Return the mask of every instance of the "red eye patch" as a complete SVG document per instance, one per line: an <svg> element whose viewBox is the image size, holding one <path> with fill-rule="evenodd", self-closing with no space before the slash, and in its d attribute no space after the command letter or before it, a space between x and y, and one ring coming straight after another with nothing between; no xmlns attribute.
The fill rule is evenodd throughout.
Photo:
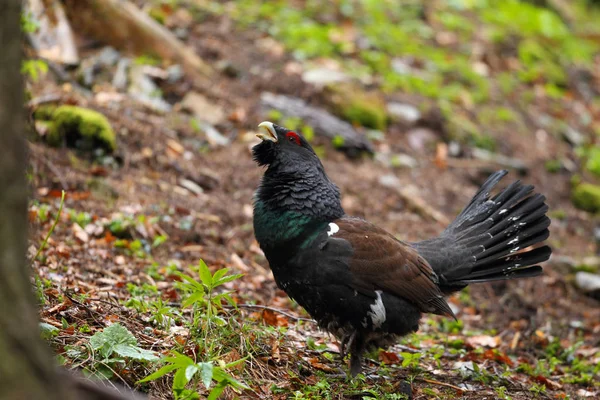
<svg viewBox="0 0 600 400"><path fill-rule="evenodd" d="M287 137L289 141L295 142L298 146L301 146L301 143L300 138L298 134L292 131L286 133L286 137Z"/></svg>

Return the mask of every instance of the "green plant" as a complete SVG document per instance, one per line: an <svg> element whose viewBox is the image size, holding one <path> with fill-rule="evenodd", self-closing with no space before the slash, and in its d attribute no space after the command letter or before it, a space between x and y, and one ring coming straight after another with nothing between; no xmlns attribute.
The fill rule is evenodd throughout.
<svg viewBox="0 0 600 400"><path fill-rule="evenodd" d="M209 343L208 338L211 332L212 326L223 326L227 322L217 314L222 308L222 302L225 301L235 307L235 303L228 292L223 292L215 295L215 289L220 286L226 283L234 280L242 276L241 274L231 275L227 275L228 269L219 269L212 274L203 260L200 260L196 270L200 278L200 283L192 277L181 272L175 273L183 280L176 285L186 296L181 305L183 308L192 307L192 327L200 326L203 330L205 334L205 344Z"/></svg>
<svg viewBox="0 0 600 400"><path fill-rule="evenodd" d="M89 348L93 355L93 362L87 369L92 373L108 378L113 376L115 366L124 367L131 361L152 362L157 361L161 358L153 351L147 350L139 347L137 340L129 330L118 323L114 323L103 330L94 334L89 341ZM67 356L77 359L85 357L85 352L72 346L67 352Z"/></svg>
<svg viewBox="0 0 600 400"><path fill-rule="evenodd" d="M160 359L155 352L143 349L138 346L137 340L129 330L117 322L105 328L103 331L95 333L90 339L92 349L102 356L104 361L117 362L121 362L126 358L144 361L156 361Z"/></svg>
<svg viewBox="0 0 600 400"><path fill-rule="evenodd" d="M33 82L37 82L40 77L45 75L48 71L48 64L44 60L36 59L30 59L28 60L23 60L21 66L21 73L29 77Z"/></svg>
<svg viewBox="0 0 600 400"><path fill-rule="evenodd" d="M59 207L56 218L55 219L50 229L44 239L44 240L35 255L34 260L36 260L40 254L43 249L44 249L58 222L62 213L66 192L63 190L61 193L61 198Z"/></svg>
<svg viewBox="0 0 600 400"><path fill-rule="evenodd" d="M173 383L172 387L175 399L200 399L199 393L192 389L186 389L186 387L191 381L195 385L200 380L206 389L210 389L213 381L217 382L206 399L211 400L218 399L220 395L228 386L236 390L249 388L245 384L232 377L226 370L241 363L246 359L240 359L230 363L216 366L211 362L203 362L197 363L191 358L172 350L171 355L163 358L163 362L166 364L154 373L138 382L141 383L158 379L169 373L174 372Z"/></svg>
<svg viewBox="0 0 600 400"><path fill-rule="evenodd" d="M418 368L419 366L419 362L421 358L422 354L418 353L400 352L400 356L402 357L402 367L407 367L414 370Z"/></svg>

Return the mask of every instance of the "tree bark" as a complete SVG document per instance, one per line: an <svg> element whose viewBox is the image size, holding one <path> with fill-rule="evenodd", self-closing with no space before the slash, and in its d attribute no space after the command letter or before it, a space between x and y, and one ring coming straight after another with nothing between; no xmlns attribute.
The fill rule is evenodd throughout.
<svg viewBox="0 0 600 400"><path fill-rule="evenodd" d="M0 3L0 46L2 53L0 60L0 133L1 137L0 158L0 301L2 308L0 315L0 398L5 399L66 399L70 398L60 384L48 349L39 337L35 303L30 284L26 258L27 234L27 189L25 177L26 153L24 128L23 89L20 67L21 63L20 0L5 0Z"/></svg>
<svg viewBox="0 0 600 400"><path fill-rule="evenodd" d="M0 0L0 48L2 52L0 59L0 309L0 400L40 399L55 400L129 399L140 398L133 394L122 395L115 391L97 386L92 382L80 379L71 374L59 370L53 363L50 350L39 336L36 306L29 278L30 270L26 257L27 239L27 186L25 177L27 161L24 127L25 115L23 104L24 89L20 69L22 57L20 23L21 0Z"/></svg>

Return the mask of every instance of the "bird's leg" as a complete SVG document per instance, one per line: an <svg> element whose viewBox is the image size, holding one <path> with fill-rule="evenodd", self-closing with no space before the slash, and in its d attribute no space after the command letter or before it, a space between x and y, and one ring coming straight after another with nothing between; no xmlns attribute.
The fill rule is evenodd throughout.
<svg viewBox="0 0 600 400"><path fill-rule="evenodd" d="M342 360L344 359L347 354L346 353L346 349L348 348L351 343L352 339L352 334L345 333L342 337L341 339L340 348L340 355Z"/></svg>
<svg viewBox="0 0 600 400"><path fill-rule="evenodd" d="M351 340L348 344L351 353L350 364L350 371L353 378L360 373L362 369L362 356L364 352L365 348L364 338L356 331L352 335Z"/></svg>

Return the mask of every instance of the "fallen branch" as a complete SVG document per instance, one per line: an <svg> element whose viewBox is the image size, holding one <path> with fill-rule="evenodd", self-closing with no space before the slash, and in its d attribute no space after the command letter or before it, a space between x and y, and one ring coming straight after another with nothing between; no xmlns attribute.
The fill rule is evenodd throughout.
<svg viewBox="0 0 600 400"><path fill-rule="evenodd" d="M240 308L253 308L267 310L275 312L283 315L287 317L296 321L305 321L315 323L317 322L312 319L302 317L298 317L288 313L282 310L263 305L243 304L238 304L237 307Z"/></svg>
<svg viewBox="0 0 600 400"><path fill-rule="evenodd" d="M166 28L158 23L130 2L123 0L63 0L68 17L75 31L85 33L120 50L128 50L136 54L150 54L180 64L188 76L198 85L203 87L208 85L213 74L213 69L195 54L194 50L188 47Z"/></svg>
<svg viewBox="0 0 600 400"><path fill-rule="evenodd" d="M426 378L418 377L416 377L415 380L428 383L451 388L458 391L462 393L466 391L466 389L447 383L434 380Z"/></svg>

